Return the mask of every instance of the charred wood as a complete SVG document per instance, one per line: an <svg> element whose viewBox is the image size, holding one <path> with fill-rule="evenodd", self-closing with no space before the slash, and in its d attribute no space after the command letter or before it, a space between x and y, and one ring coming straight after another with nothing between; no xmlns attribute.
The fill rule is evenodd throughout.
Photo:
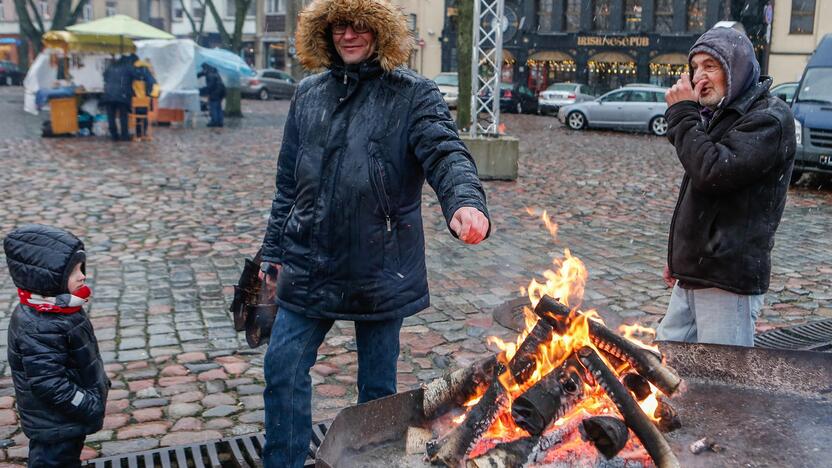
<svg viewBox="0 0 832 468"><path fill-rule="evenodd" d="M659 468L676 468L680 466L676 457L661 433L651 420L647 418L629 392L602 360L600 356L590 347L583 347L578 352L580 360L607 394L616 406L623 417L626 424L635 433L648 453Z"/></svg>
<svg viewBox="0 0 832 468"><path fill-rule="evenodd" d="M611 459L617 455L625 446L629 438L629 430L624 422L618 418L607 416L597 416L589 418L583 420L580 428L582 437L586 440L590 441L606 459Z"/></svg>
<svg viewBox="0 0 832 468"><path fill-rule="evenodd" d="M592 343L601 350L629 363L634 370L656 386L666 395L672 395L680 385L681 379L673 370L663 364L660 357L653 353L620 336L599 322L589 318L589 332ZM566 306L547 296L543 296L536 307L535 312L538 316L551 323L558 323L552 327L563 327L563 323L569 318L570 310Z"/></svg>
<svg viewBox="0 0 832 468"><path fill-rule="evenodd" d="M657 401L658 401L658 405L654 413L654 417L658 419L658 427L663 432L670 432L682 427L681 420L677 412L666 397L658 396Z"/></svg>
<svg viewBox="0 0 832 468"><path fill-rule="evenodd" d="M526 464L533 449L537 445L539 436L529 436L509 442L498 444L486 453L467 462L467 468L520 468Z"/></svg>
<svg viewBox="0 0 832 468"><path fill-rule="evenodd" d="M579 374L576 370L567 368L560 368L551 372L513 401L511 411L512 417L517 425L533 436L540 436L550 424L561 417L572 408L582 397L583 384Z"/></svg>
<svg viewBox="0 0 832 468"><path fill-rule="evenodd" d="M467 415L464 421L443 437L428 444L427 449L429 461L433 464L443 464L447 466L456 468L469 450L472 444L482 436L493 423L499 413L508 408L508 398L502 385L498 379L501 374L508 371L515 382L522 384L530 377L535 368L535 356L540 345L552 339L552 326L545 321L540 320L521 344L508 364L508 368L502 364L497 365L492 382L483 396Z"/></svg>
<svg viewBox="0 0 832 468"><path fill-rule="evenodd" d="M496 355L481 359L467 367L453 371L427 384L424 389L423 405L425 418L432 419L445 413L452 408L460 407L476 395L483 393L485 387L491 382L497 363Z"/></svg>
<svg viewBox="0 0 832 468"><path fill-rule="evenodd" d="M622 377L622 382L634 395L637 401L641 402L651 395L650 383L642 376L636 373L627 373Z"/></svg>

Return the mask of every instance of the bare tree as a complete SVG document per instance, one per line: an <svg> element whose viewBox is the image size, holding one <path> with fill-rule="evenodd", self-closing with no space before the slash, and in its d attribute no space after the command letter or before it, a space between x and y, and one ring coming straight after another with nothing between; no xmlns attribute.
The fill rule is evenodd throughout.
<svg viewBox="0 0 832 468"><path fill-rule="evenodd" d="M205 9L205 2L200 0L192 0L191 5L195 3L199 5L202 13L198 19L200 23L198 27L197 26L193 15L185 5L185 0L179 0L183 12L191 25L192 33L192 38L196 43L200 43L203 33L206 20Z"/></svg>
<svg viewBox="0 0 832 468"><path fill-rule="evenodd" d="M50 28L47 30L41 13L33 0L14 0L15 9L19 20L20 29L22 34L29 42L34 47L36 52L41 50L42 46L42 36L49 30L62 30L76 23L83 13L84 7L88 4L89 0L80 0L73 10L72 5L72 0L58 0L55 6L55 10L52 18Z"/></svg>
<svg viewBox="0 0 832 468"><path fill-rule="evenodd" d="M219 32L223 47L237 54L241 53L242 45L243 28L248 11L255 0L234 0L235 9L234 14L234 29L230 34L224 25L223 20L216 7L213 0L203 0L210 11ZM229 116L241 116L241 91L239 87L232 87L228 89L225 106L225 114Z"/></svg>

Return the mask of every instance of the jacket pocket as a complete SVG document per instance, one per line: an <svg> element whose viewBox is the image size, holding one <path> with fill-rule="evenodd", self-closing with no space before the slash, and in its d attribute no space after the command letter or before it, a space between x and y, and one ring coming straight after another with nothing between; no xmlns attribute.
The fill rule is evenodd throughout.
<svg viewBox="0 0 832 468"><path fill-rule="evenodd" d="M299 171L303 155L303 145L299 145L298 149L297 149L295 165L293 173L293 177L296 184L297 184Z"/></svg>
<svg viewBox="0 0 832 468"><path fill-rule="evenodd" d="M371 155L370 159L370 182L379 207L385 219L383 240L384 238L384 270L389 273L401 275L398 271L399 269L399 252L397 224L394 215L394 209L390 190L392 187L386 170L383 161L377 157Z"/></svg>

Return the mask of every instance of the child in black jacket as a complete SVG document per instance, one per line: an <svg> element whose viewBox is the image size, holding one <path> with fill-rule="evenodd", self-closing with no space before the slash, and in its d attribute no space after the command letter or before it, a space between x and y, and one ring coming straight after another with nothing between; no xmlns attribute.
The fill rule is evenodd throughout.
<svg viewBox="0 0 832 468"><path fill-rule="evenodd" d="M80 466L80 457L86 435L94 433L102 428L109 385L91 322L82 307L92 294L85 282L85 255L83 242L69 232L57 228L32 224L15 229L4 239L4 250L11 277L18 288L20 303L13 312L8 331L8 359L15 388L16 402L23 431L30 440L28 466L40 468L58 467L63 468Z"/></svg>

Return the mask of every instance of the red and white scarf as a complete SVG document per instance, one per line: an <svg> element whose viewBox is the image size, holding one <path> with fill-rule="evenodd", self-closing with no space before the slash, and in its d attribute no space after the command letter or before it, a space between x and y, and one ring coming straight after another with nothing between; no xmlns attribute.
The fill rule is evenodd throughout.
<svg viewBox="0 0 832 468"><path fill-rule="evenodd" d="M53 297L43 296L18 288L18 293L21 304L31 307L40 312L67 314L71 314L79 311L88 301L92 294L91 288L85 285L72 293L63 294Z"/></svg>

